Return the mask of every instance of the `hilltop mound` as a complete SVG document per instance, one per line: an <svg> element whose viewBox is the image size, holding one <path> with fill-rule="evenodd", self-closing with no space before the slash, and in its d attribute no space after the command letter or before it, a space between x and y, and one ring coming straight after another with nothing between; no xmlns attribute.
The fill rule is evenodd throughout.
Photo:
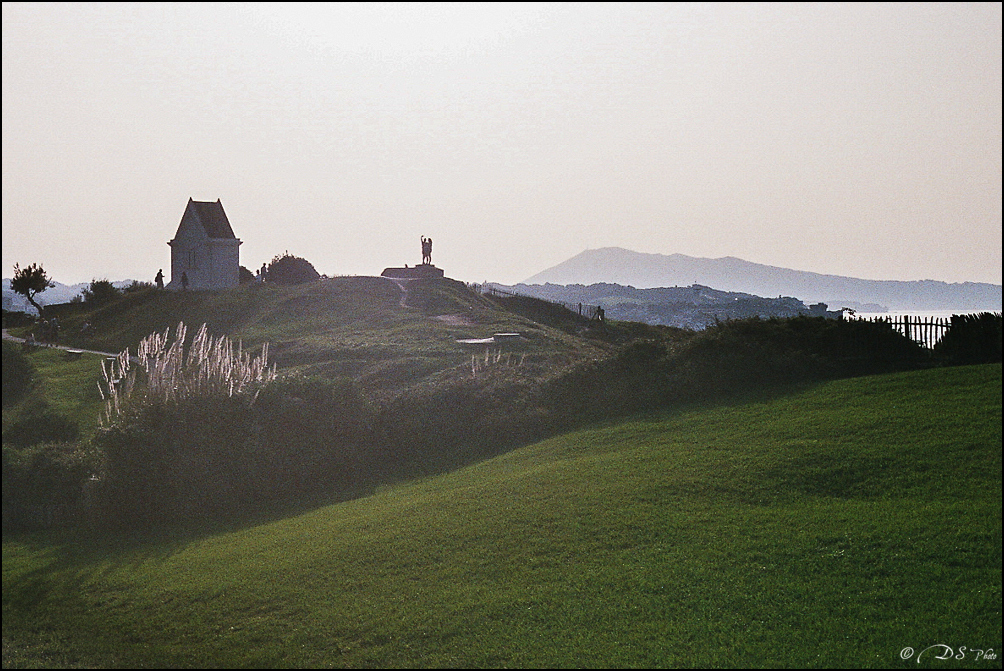
<svg viewBox="0 0 1004 671"><path fill-rule="evenodd" d="M417 384L471 377L471 349L457 340L486 338L497 332L520 333L522 338L506 347L519 347L524 367L535 374L582 359L602 358L610 353L612 344L588 335L589 323L583 319L572 325L565 315L557 321L544 312L529 313L472 290L463 283L447 279L395 280L375 277L340 277L291 286L251 284L223 291L168 292L151 289L132 292L98 307L76 303L51 307L62 324L61 342L106 352L132 348L147 334L175 328L180 321L193 327L206 322L211 333L229 336L249 350L269 342L272 361L282 370L354 379L375 394L393 393ZM80 332L85 321L92 325L87 336Z"/></svg>

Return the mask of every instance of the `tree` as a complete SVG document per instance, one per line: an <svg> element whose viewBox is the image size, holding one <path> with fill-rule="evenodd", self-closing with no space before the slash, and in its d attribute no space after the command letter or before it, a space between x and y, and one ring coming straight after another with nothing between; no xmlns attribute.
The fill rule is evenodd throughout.
<svg viewBox="0 0 1004 671"><path fill-rule="evenodd" d="M36 308L41 317L44 307L35 301L36 294L56 285L39 264L32 264L22 270L17 263L14 267L14 275L11 281L11 290L26 297L29 303Z"/></svg>
<svg viewBox="0 0 1004 671"><path fill-rule="evenodd" d="M294 256L287 252L283 255L275 257L269 265L266 274L266 282L289 285L300 284L317 280L320 276L312 264L305 259Z"/></svg>
<svg viewBox="0 0 1004 671"><path fill-rule="evenodd" d="M119 296L120 292L109 280L105 279L99 280L95 279L90 283L89 287L84 289L82 293L84 302L88 303L97 304L103 303Z"/></svg>

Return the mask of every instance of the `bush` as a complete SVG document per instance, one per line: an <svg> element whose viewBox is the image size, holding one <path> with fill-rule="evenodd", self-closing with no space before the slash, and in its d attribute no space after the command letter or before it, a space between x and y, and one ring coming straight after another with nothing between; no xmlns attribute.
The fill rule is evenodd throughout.
<svg viewBox="0 0 1004 671"><path fill-rule="evenodd" d="M320 276L312 264L306 260L287 253L281 256L276 256L268 266L266 276L266 282L288 285L301 284L317 280Z"/></svg>
<svg viewBox="0 0 1004 671"><path fill-rule="evenodd" d="M27 393L31 385L34 373L34 368L30 360L21 352L19 347L10 341L4 340L2 344L2 406L6 407L15 403L23 398Z"/></svg>
<svg viewBox="0 0 1004 671"><path fill-rule="evenodd" d="M69 442L78 440L80 434L78 425L68 418L55 412L45 404L39 404L28 409L12 422L3 434L3 443L19 447L25 447L41 443L52 442Z"/></svg>
<svg viewBox="0 0 1004 671"><path fill-rule="evenodd" d="M2 312L2 324L3 328L7 328L31 326L35 323L35 316L25 312L17 311L12 312L5 309Z"/></svg>
<svg viewBox="0 0 1004 671"><path fill-rule="evenodd" d="M859 320L837 320L814 317L798 317L787 319L749 319L718 323L693 339L677 353L671 366L677 384L696 399L814 381L907 370L924 365L930 356L923 348L885 323Z"/></svg>
<svg viewBox="0 0 1004 671"><path fill-rule="evenodd" d="M110 281L104 279L100 280L93 280L88 287L84 289L82 293L84 302L96 305L107 302L121 295L120 290L113 285Z"/></svg>
<svg viewBox="0 0 1004 671"><path fill-rule="evenodd" d="M375 451L372 464L379 477L408 477L440 472L501 454L517 446L546 436L553 427L546 411L535 403L527 387L514 383L486 384L479 380L470 379L437 388L415 390L393 400L379 412L375 429L379 453Z"/></svg>
<svg viewBox="0 0 1004 671"><path fill-rule="evenodd" d="M269 450L274 461L269 467L272 474L270 486L274 493L296 496L322 491L345 491L365 484L369 480L362 470L371 438L374 412L356 385L350 380L328 380L312 377L295 377L276 380L263 388L252 409L254 422L260 432L262 442Z"/></svg>
<svg viewBox="0 0 1004 671"><path fill-rule="evenodd" d="M100 430L94 442L105 457L101 497L106 518L115 524L132 527L195 519L240 518L270 510L275 504L358 489L364 482L361 466L370 437L371 411L353 383L312 378L296 378L275 381L262 387L256 396L214 393L171 400L154 399L132 404L110 428Z"/></svg>
<svg viewBox="0 0 1004 671"><path fill-rule="evenodd" d="M141 341L137 349L138 367L132 366L126 350L109 367L102 365L107 403L106 422L93 441L104 456L103 478L100 489L107 519L120 524L152 523L188 517L230 515L248 503L260 474L256 469L265 461L258 456L260 428L255 426L249 409L262 385L274 378L274 371L267 366L267 345L257 358L235 346L227 337L213 338L203 324L185 351L186 327L180 322L171 341L169 331L154 333Z"/></svg>
<svg viewBox="0 0 1004 671"><path fill-rule="evenodd" d="M155 287L154 283L142 281L134 280L131 283L122 289L122 293L133 293L153 290Z"/></svg>
<svg viewBox="0 0 1004 671"><path fill-rule="evenodd" d="M798 317L787 319L751 319L720 322L687 339L638 341L625 347L613 359L585 364L541 388L541 398L562 424L659 408L671 404L730 397L750 392L781 389L793 385L820 380L912 369L929 364L929 353L885 323Z"/></svg>
<svg viewBox="0 0 1004 671"><path fill-rule="evenodd" d="M93 453L74 443L44 443L21 449L3 445L3 530L25 530L67 525L80 521L85 513L83 495L85 484L97 466Z"/></svg>
<svg viewBox="0 0 1004 671"><path fill-rule="evenodd" d="M232 515L249 504L248 500L254 493L248 481L254 478L249 472L249 443L254 443L254 433L248 421L244 399L224 397L190 398L175 402L151 401L131 407L113 426L98 431L93 442L104 457L100 495L104 519L116 525L140 527L187 519Z"/></svg>
<svg viewBox="0 0 1004 671"><path fill-rule="evenodd" d="M985 312L974 315L952 315L950 327L941 339L935 345L935 353L946 362L961 365L998 362L1002 361L1002 314Z"/></svg>

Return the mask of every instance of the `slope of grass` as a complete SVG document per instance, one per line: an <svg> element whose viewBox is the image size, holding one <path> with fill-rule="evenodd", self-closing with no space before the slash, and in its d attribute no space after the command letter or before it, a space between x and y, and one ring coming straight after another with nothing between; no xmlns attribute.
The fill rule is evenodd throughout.
<svg viewBox="0 0 1004 671"><path fill-rule="evenodd" d="M78 356L69 356L62 350L47 348L35 348L26 355L34 369L32 386L25 397L14 404L6 405L3 410L3 426L5 431L15 421L36 412L40 406L46 406L59 415L68 419L80 427L81 435L89 435L96 429L100 413L104 406L97 384L101 377L101 355L85 353Z"/></svg>
<svg viewBox="0 0 1004 671"><path fill-rule="evenodd" d="M137 539L42 535L5 540L3 547L4 666L59 665L140 666L752 666L924 667L948 662L900 658L901 650L943 643L968 652L965 666L1000 667L1000 659L974 661L973 649L1001 648L1001 365L989 365L844 380L773 400L647 416L564 435L450 474L385 489L374 495L259 526L198 536Z"/></svg>
<svg viewBox="0 0 1004 671"><path fill-rule="evenodd" d="M610 349L602 340L581 338L518 314L450 279L426 280L409 283L406 297L393 281L376 277L339 277L293 286L251 284L229 290L209 292L171 292L148 289L132 292L96 307L85 303L51 306L49 312L62 322L61 342L114 353L132 347L152 332L175 328L180 320L193 329L205 322L213 336L226 335L252 349L270 342L271 359L282 369L332 377L352 377L374 392L400 390L427 380L454 380L470 374L471 349L456 341L465 338L486 338L496 332L519 332L525 336L517 345L521 360L534 375L542 369L560 368L573 361L603 356ZM89 335L80 333L85 320L94 326ZM12 328L14 335L23 335L27 330Z"/></svg>

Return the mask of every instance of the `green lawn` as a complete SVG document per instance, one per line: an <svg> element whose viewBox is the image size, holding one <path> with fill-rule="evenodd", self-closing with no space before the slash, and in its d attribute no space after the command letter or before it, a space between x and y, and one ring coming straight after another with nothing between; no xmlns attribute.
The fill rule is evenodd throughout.
<svg viewBox="0 0 1004 671"><path fill-rule="evenodd" d="M371 496L267 524L225 532L138 540L86 534L5 538L3 546L3 666L412 666L621 667L632 666L1000 668L1000 659L975 661L973 649L1001 649L1001 368L999 364L844 380L769 401L648 416L570 433L443 476L387 488ZM965 660L900 659L903 648L923 649L937 643L966 648Z"/></svg>
<svg viewBox="0 0 1004 671"><path fill-rule="evenodd" d="M47 404L54 412L71 420L80 427L81 435L90 435L97 427L99 417L105 406L98 388L98 381L102 379L101 364L104 356L86 353L75 356L55 348L36 347L26 354L35 371L34 379L35 385L23 402L3 408L3 424L5 428L20 414L42 403Z"/></svg>

